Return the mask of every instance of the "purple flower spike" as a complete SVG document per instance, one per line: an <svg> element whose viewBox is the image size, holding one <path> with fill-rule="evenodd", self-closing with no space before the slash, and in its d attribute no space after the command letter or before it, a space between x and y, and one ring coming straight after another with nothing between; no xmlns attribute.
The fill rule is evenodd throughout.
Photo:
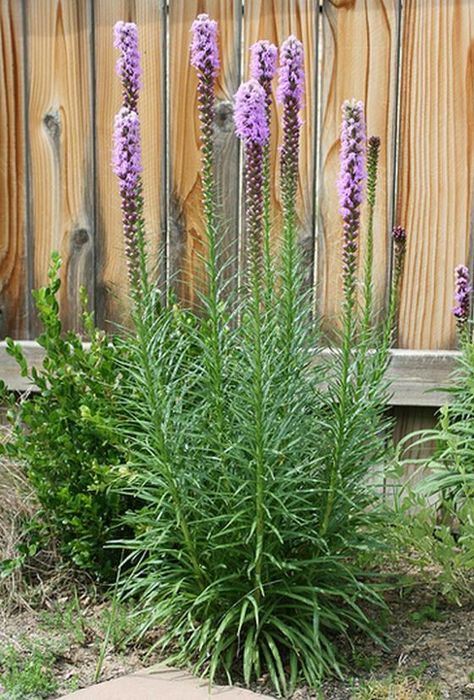
<svg viewBox="0 0 474 700"><path fill-rule="evenodd" d="M240 86L235 96L234 120L236 135L244 142L245 150L245 197L246 227L249 241L252 265L254 274L259 275L261 266L265 179L264 170L264 156L269 137L269 130L266 112L266 96L264 88L257 80L252 79Z"/></svg>
<svg viewBox="0 0 474 700"><path fill-rule="evenodd" d="M296 191L299 165L300 131L302 123L300 113L303 104L304 84L304 55L302 43L293 36L289 36L282 45L280 51L280 59L279 82L277 93L278 100L283 106L283 116L282 120L283 132L283 142L280 153L280 163L283 203L287 218L294 215Z"/></svg>
<svg viewBox="0 0 474 700"><path fill-rule="evenodd" d="M250 46L251 56L251 60L250 67L251 77L261 82L266 81L271 81L274 77L276 73L278 51L276 46L267 40L261 40Z"/></svg>
<svg viewBox="0 0 474 700"><path fill-rule="evenodd" d="M276 46L267 40L260 40L251 46L250 50L251 52L250 71L251 77L259 82L265 90L266 98L267 113L268 119L271 102L271 82L276 74L278 51Z"/></svg>
<svg viewBox="0 0 474 700"><path fill-rule="evenodd" d="M296 109L299 111L303 106L302 102L304 93L304 53L302 43L291 34L283 43L280 50L280 60L279 83L277 93L277 97L279 102L284 105L290 101L294 101Z"/></svg>
<svg viewBox="0 0 474 700"><path fill-rule="evenodd" d="M466 266L460 265L455 268L455 293L454 297L456 305L451 311L456 319L457 323L460 328L464 327L469 318L470 312L470 296L472 292L472 289L469 270Z"/></svg>
<svg viewBox="0 0 474 700"><path fill-rule="evenodd" d="M217 21L211 20L207 14L199 14L193 23L191 29L192 34L191 51L191 64L198 72L201 76L212 80L216 77L220 66L217 42Z"/></svg>
<svg viewBox="0 0 474 700"><path fill-rule="evenodd" d="M114 145L112 163L113 171L119 180L123 226L129 278L132 289L136 289L140 278L139 257L139 239L142 234L143 223L142 216L141 189L141 177L142 167L140 133L140 122L137 113L123 106L116 116L114 127Z"/></svg>
<svg viewBox="0 0 474 700"><path fill-rule="evenodd" d="M360 210L364 192L364 182L366 178L365 156L366 148L366 129L363 103L353 100L344 102L342 108L341 148L340 153L340 173L338 183L340 210L344 223L343 264L343 275L345 291L350 304L352 303L355 287L355 276L357 260L358 237L360 222Z"/></svg>
<svg viewBox="0 0 474 700"><path fill-rule="evenodd" d="M114 47L120 50L120 56L117 62L116 67L117 73L121 79L122 83L123 97L123 105L132 110L137 111L137 105L140 87L141 87L141 77L140 54L138 48L138 30L136 24L119 21L114 25Z"/></svg>
<svg viewBox="0 0 474 700"><path fill-rule="evenodd" d="M266 97L264 89L257 80L252 79L247 82L241 84L235 96L235 104L234 119L236 135L246 143L253 143L262 146L269 140L269 130L266 117Z"/></svg>
<svg viewBox="0 0 474 700"><path fill-rule="evenodd" d="M203 180L203 199L208 231L214 226L214 181L213 177L214 163L214 140L215 94L215 79L220 65L217 42L217 22L209 18L207 14L200 14L193 23L191 28L192 38L190 49L191 54L190 59L191 65L197 70L198 85L197 89L198 99L198 108L201 130L201 156Z"/></svg>

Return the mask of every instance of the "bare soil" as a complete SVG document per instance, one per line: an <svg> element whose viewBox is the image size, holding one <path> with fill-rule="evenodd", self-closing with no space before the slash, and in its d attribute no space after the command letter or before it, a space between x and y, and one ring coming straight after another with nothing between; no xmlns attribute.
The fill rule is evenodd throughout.
<svg viewBox="0 0 474 700"><path fill-rule="evenodd" d="M389 602L393 615L388 626L388 648L383 649L364 639L360 639L353 657L353 664L344 681L332 681L325 683L322 694L318 696L303 687L297 690L292 700L324 699L329 700L349 700L356 698L406 700L419 697L447 698L451 700L474 698L474 606L458 608L439 604L434 609L431 591L417 590L402 596L392 591ZM70 613L71 600L64 596L55 601L50 600L42 611L26 610L0 614L0 647L5 644L17 646L20 652L27 653L32 644L48 645L55 650L53 669L59 685L54 697L70 692L72 688L86 687L95 681L98 658L105 645L105 654L99 680L110 679L139 669L156 661L154 657L146 657L147 647L129 647L123 642L128 627L126 618L122 619L111 640L106 641L109 604L92 602L84 594L80 601L80 612ZM403 687L403 693L392 691L362 693L363 689L378 679L394 681L392 688L398 688L397 679L410 679ZM255 689L268 696L272 695L264 678ZM427 696L422 693L430 686L436 687L436 694ZM66 612L61 619L60 609Z"/></svg>

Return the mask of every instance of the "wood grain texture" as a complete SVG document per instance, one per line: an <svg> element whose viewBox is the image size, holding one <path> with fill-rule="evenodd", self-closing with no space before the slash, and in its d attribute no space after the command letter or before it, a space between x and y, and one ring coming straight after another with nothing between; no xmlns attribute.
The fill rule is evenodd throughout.
<svg viewBox="0 0 474 700"><path fill-rule="evenodd" d="M243 50L244 54L244 78L248 80L249 72L250 46L260 39L267 39L279 47L290 34L294 35L303 43L305 60L305 85L304 108L302 112L303 124L301 134L300 163L298 189L298 211L300 231L299 235L308 285L312 283L314 243L315 195L315 174L317 127L317 89L319 4L318 0L245 0L244 5L244 20L245 26ZM281 200L279 190L279 168L278 147L282 140L281 117L281 108L277 105L274 97L272 109L271 158L272 215L273 226L272 238L277 250L281 217ZM274 96L277 85L277 77L274 82Z"/></svg>
<svg viewBox="0 0 474 700"><path fill-rule="evenodd" d="M23 21L21 4L15 0L0 0L0 40L2 49L0 53L0 252L0 338L9 335L17 338L28 337L28 308L27 304L28 286L27 261L25 247L26 221L26 185L24 95L24 66Z"/></svg>
<svg viewBox="0 0 474 700"><path fill-rule="evenodd" d="M398 445L403 438L415 432L434 428L436 424L436 409L432 407L412 407L407 406L398 406L393 409L392 415L394 419L394 429L393 440L395 445ZM428 442L422 445L412 446L415 441L414 439L405 443L404 449L400 451L400 459L406 461L404 469L404 477L403 482L410 480L410 485L414 487L421 477L419 460L426 460L432 453L435 446ZM394 484L389 482L386 493L389 498L394 491Z"/></svg>
<svg viewBox="0 0 474 700"><path fill-rule="evenodd" d="M120 52L113 47L113 27L117 21L132 21L138 24L142 71L142 86L139 102L142 143L144 211L151 267L156 270L159 264L158 251L163 239L164 193L164 144L165 140L163 60L164 50L163 25L164 3L160 0L96 0L94 4L96 109L95 114L96 151L97 162L98 319L101 324L125 322L127 317L129 292L124 251L118 183L111 167L111 160L114 118L121 106L121 86L115 67Z"/></svg>
<svg viewBox="0 0 474 700"><path fill-rule="evenodd" d="M369 135L378 135L381 141L377 198L374 226L374 299L376 311L383 307L390 273L389 237L392 220L392 208L394 165L394 145L396 134L397 61L398 47L397 41L399 13L398 0L325 0L323 7L322 26L321 131L320 160L318 260L317 273L319 309L326 322L326 329L333 327L340 310L342 295L341 262L342 228L336 184L339 172L341 107L344 100L353 98L364 101ZM362 217L360 245L360 262L362 266L365 247L366 219Z"/></svg>
<svg viewBox="0 0 474 700"><path fill-rule="evenodd" d="M406 3L404 11L401 97L400 168L398 208L398 218L406 226L408 237L406 268L401 305L399 342L402 347L419 348L449 348L455 345L455 326L450 313L453 302L454 266L468 262L471 251L474 157L474 3L463 0L444 2L418 1Z"/></svg>
<svg viewBox="0 0 474 700"><path fill-rule="evenodd" d="M221 242L221 264L227 267L226 278L233 276L237 263L239 224L239 154L238 143L233 131L232 100L240 81L241 0L172 0L169 9L169 99L170 121L169 164L169 267L171 283L184 303L192 306L196 304L199 290L203 289L203 260L206 253L202 212L199 143L200 138L197 108L197 81L194 69L189 64L190 27L198 13L206 13L218 22L219 30L218 38L221 63L221 70L216 82L217 106L215 144L217 186L222 198L223 235Z"/></svg>
<svg viewBox="0 0 474 700"><path fill-rule="evenodd" d="M84 285L88 290L90 301L94 304L95 269L94 258L93 149L92 122L92 92L90 42L91 25L88 0L30 0L25 4L27 33L29 102L28 109L29 159L30 189L29 195L31 248L27 251L33 263L32 283L36 287L45 284L52 249L59 251L63 260L61 275L62 285L60 294L61 316L65 328L80 328L79 286ZM37 323L33 323L33 332L37 331Z"/></svg>

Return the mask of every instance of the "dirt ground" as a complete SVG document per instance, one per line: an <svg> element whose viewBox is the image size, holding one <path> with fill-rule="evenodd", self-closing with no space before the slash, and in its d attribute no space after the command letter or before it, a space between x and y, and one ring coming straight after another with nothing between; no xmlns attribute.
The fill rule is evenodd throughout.
<svg viewBox="0 0 474 700"><path fill-rule="evenodd" d="M417 698L447 698L451 700L474 698L474 607L434 606L430 592L416 591L401 597L395 592L391 592L389 602L392 609L392 619L388 627L389 642L385 650L361 638L353 656L353 663L345 681L332 681L325 684L321 695L316 695L303 688L298 689L292 700L351 700L356 697L365 700L409 700ZM0 648L4 645L16 647L20 653L30 653L32 645L47 646L54 650L52 668L59 685L52 697L58 697L76 688L86 687L94 682L99 655L103 652L104 658L99 679L104 680L137 670L156 661L154 657L146 658L146 647L134 648L124 644L128 623L123 611L110 639L106 639L107 634L108 604L95 604L82 597L80 607L65 598L49 603L44 610L0 613ZM264 680L255 688L267 696L271 694ZM436 688L433 694L423 694L430 687ZM378 678L384 683L383 688L377 685ZM0 698L2 693L0 675Z"/></svg>

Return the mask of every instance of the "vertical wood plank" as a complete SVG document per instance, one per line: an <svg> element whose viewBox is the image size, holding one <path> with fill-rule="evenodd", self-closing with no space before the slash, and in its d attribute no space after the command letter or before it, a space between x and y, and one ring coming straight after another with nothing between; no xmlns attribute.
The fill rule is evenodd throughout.
<svg viewBox="0 0 474 700"><path fill-rule="evenodd" d="M300 238L307 281L311 284L314 246L315 192L315 159L317 132L317 89L316 78L318 70L318 46L319 0L246 0L244 4L244 19L245 23L244 46L245 79L249 78L250 46L260 39L267 39L279 47L288 36L292 34L302 42L304 47L305 73L305 89L301 143L297 209L299 218ZM279 189L279 168L278 145L282 141L281 118L281 111L274 98L272 108L271 160L271 176L273 220L272 238L276 248L278 244L279 232L279 225L281 221L281 203ZM274 90L275 95L278 78L276 76Z"/></svg>
<svg viewBox="0 0 474 700"><path fill-rule="evenodd" d="M327 329L333 328L339 313L342 296L341 262L342 240L342 228L336 184L339 170L341 107L344 100L353 98L364 101L369 134L381 137L381 146L376 210L374 225L374 301L376 310L383 307L389 276L389 237L392 220L392 205L394 170L394 145L396 134L396 113L399 0L324 0L322 39L323 44L320 166L320 192L318 288L319 309L325 319ZM360 267L362 267L366 226L363 215L360 242Z"/></svg>
<svg viewBox="0 0 474 700"><path fill-rule="evenodd" d="M401 97L400 169L398 207L398 217L405 225L409 236L404 284L401 303L399 343L401 347L444 349L455 346L455 326L450 311L453 304L453 274L455 265L468 262L471 243L474 159L474 4L463 0L444 2L418 1L406 3L404 10Z"/></svg>
<svg viewBox="0 0 474 700"><path fill-rule="evenodd" d="M395 446L408 435L417 431L433 429L436 424L436 419L437 409L430 407L423 407L397 406L392 409L392 413L394 420L394 434L393 438ZM401 481L403 483L409 480L412 487L421 479L421 474L415 474L420 466L419 460L425 460L429 458L433 451L435 445L428 443L412 447L410 441L400 453L400 459L407 461ZM393 484L387 484L387 495L389 496L393 488Z"/></svg>
<svg viewBox="0 0 474 700"><path fill-rule="evenodd" d="M30 221L33 246L27 253L33 257L33 283L35 287L44 284L52 250L58 250L63 258L62 285L60 296L61 316L65 328L78 328L80 311L79 288L82 284L87 288L91 303L94 304L94 232L92 95L90 49L90 23L89 4L87 0L30 0L26 4L27 19L29 105L28 122L29 133ZM37 322L32 328L37 331Z"/></svg>
<svg viewBox="0 0 474 700"><path fill-rule="evenodd" d="M139 102L142 141L144 213L146 224L146 234L152 267L156 268L159 263L158 250L163 240L164 192L164 131L165 127L163 102L164 82L163 76L164 66L163 58L164 50L163 24L164 4L161 0L96 0L94 4L95 50L95 84L96 88L95 115L97 170L98 291L98 317L101 324L126 322L129 292L124 251L118 183L111 167L111 160L114 118L121 106L121 86L115 68L119 53L113 46L113 27L117 21L133 21L138 27L142 69L142 86Z"/></svg>
<svg viewBox="0 0 474 700"><path fill-rule="evenodd" d="M198 292L203 286L203 259L205 255L204 227L202 215L199 140L199 122L197 110L197 82L195 71L189 64L190 27L198 13L206 13L218 22L219 32L218 36L221 66L216 86L218 101L216 119L216 178L222 197L222 217L221 264L227 267L226 277L232 276L237 264L239 217L239 149L233 130L232 98L239 85L240 73L241 0L173 0L169 7L170 66L169 73L170 142L169 149L170 202L169 207L169 267L172 284L185 304L196 305Z"/></svg>
<svg viewBox="0 0 474 700"><path fill-rule="evenodd" d="M28 318L27 307L28 281L25 246L26 222L26 190L24 99L24 67L23 22L21 3L16 0L0 0L0 40L2 48L0 55L0 230L0 331L1 338L7 335L17 338L28 338Z"/></svg>

